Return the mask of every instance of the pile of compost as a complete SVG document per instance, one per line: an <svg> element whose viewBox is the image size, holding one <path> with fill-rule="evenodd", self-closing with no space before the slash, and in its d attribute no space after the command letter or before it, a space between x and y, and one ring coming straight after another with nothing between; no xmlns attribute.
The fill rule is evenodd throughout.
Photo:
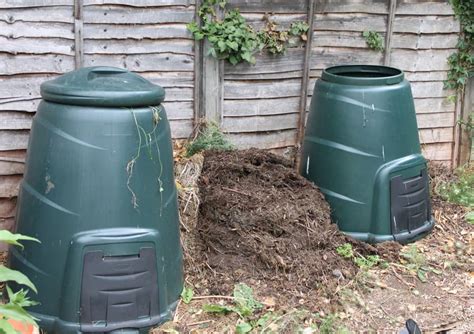
<svg viewBox="0 0 474 334"><path fill-rule="evenodd" d="M270 290L300 296L323 285L327 287L351 278L359 271L352 259L346 259L336 252L337 247L350 242L356 255L378 254L380 250L352 239L339 232L336 225L330 222L330 208L318 188L295 172L288 160L262 150L250 149L251 150L223 152L212 151L204 153L204 162L199 182L200 206L197 228L201 245L201 261L205 261L205 267L208 272L208 285L211 293L224 294L232 290L233 284L244 281L263 282Z"/></svg>

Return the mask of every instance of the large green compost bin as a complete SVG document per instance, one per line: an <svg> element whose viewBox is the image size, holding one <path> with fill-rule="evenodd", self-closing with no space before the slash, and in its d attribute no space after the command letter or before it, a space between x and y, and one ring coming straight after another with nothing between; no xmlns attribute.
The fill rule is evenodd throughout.
<svg viewBox="0 0 474 334"><path fill-rule="evenodd" d="M324 70L321 79L316 82L306 129L301 159L300 173L320 187L331 207L333 219L342 231L355 238L372 243L393 240L405 243L416 240L427 234L435 226L431 215L426 161L421 154L414 104L409 83L404 78L403 72L397 69L383 66L366 66L349 65L332 67Z"/></svg>
<svg viewBox="0 0 474 334"><path fill-rule="evenodd" d="M28 243L23 250L11 249L11 266L29 276L39 290L38 295L32 297L39 305L31 308L41 327L50 333L108 332L125 328L137 331L160 323L171 316L182 289L182 255L180 245L176 187L174 181L170 127L163 106L164 90L141 77L122 69L107 67L91 67L71 72L41 85L42 100L34 118L30 137L25 173L21 188L17 214L17 232L38 238L42 244Z"/></svg>

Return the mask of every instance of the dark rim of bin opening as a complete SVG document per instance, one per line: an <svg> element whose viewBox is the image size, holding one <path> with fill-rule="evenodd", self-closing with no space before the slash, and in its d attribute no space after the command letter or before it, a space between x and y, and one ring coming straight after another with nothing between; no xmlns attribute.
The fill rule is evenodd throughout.
<svg viewBox="0 0 474 334"><path fill-rule="evenodd" d="M339 66L329 67L323 71L321 79L325 81L348 85L391 85L399 83L404 80L404 73L400 70L396 68L376 65L341 65Z"/></svg>
<svg viewBox="0 0 474 334"><path fill-rule="evenodd" d="M100 66L102 67L88 67L79 69L65 74L53 80L45 82L41 84L40 91L42 98L47 101L64 104L72 105L114 107L141 107L158 105L164 100L165 92L163 88L154 84L140 76L124 69L112 67Z"/></svg>

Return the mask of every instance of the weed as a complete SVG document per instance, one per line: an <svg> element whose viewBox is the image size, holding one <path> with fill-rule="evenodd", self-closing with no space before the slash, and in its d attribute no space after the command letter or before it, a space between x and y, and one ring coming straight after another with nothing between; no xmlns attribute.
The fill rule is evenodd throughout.
<svg viewBox="0 0 474 334"><path fill-rule="evenodd" d="M182 291L181 293L181 297L182 301L186 304L189 304L191 301L194 295L194 292L192 288L184 286Z"/></svg>
<svg viewBox="0 0 474 334"><path fill-rule="evenodd" d="M421 282L426 283L428 279L427 278L427 274L431 272L438 275L442 272L429 266L428 262L424 254L419 251L416 245L411 245L408 250L400 254L402 258L407 262L405 267L416 274L418 278Z"/></svg>
<svg viewBox="0 0 474 334"><path fill-rule="evenodd" d="M380 52L384 51L384 44L382 36L377 32L375 31L364 31L362 34L369 48Z"/></svg>
<svg viewBox="0 0 474 334"><path fill-rule="evenodd" d="M474 211L471 211L469 212L465 215L466 221L470 224L474 225Z"/></svg>
<svg viewBox="0 0 474 334"><path fill-rule="evenodd" d="M456 172L458 179L454 182L443 182L438 185L435 190L442 198L448 201L453 203L462 205L470 208L474 208L474 167L460 167Z"/></svg>
<svg viewBox="0 0 474 334"><path fill-rule="evenodd" d="M351 258L354 256L353 251L352 245L350 243L346 243L336 248L336 252L341 256L345 258Z"/></svg>
<svg viewBox="0 0 474 334"><path fill-rule="evenodd" d="M189 157L193 155L202 151L209 150L218 150L223 151L230 150L234 149L233 145L226 139L216 123L212 122L203 125L203 129L199 130L195 138L192 142L187 145L186 150L186 156Z"/></svg>

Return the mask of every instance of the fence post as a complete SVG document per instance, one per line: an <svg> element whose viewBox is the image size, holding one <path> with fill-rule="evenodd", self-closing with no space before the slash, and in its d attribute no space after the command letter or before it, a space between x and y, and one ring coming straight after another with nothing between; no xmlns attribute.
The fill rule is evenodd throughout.
<svg viewBox="0 0 474 334"><path fill-rule="evenodd" d="M83 66L83 8L83 0L74 0L74 30L75 44L74 48L75 52L75 68L77 69Z"/></svg>
<svg viewBox="0 0 474 334"><path fill-rule="evenodd" d="M306 114L308 94L307 95L310 71L311 52L314 28L313 26L314 22L315 0L308 0L308 12L307 21L309 28L307 39L305 46L305 51L303 67L301 90L300 91L299 116L297 132L296 148L295 159L295 168L299 171L300 159L300 149L302 145L304 137L306 118Z"/></svg>
<svg viewBox="0 0 474 334"><path fill-rule="evenodd" d="M387 28L386 36L385 41L384 64L386 66L390 65L391 49L392 40L393 34L393 26L395 17L397 2L397 0L390 0L389 11L388 15Z"/></svg>

